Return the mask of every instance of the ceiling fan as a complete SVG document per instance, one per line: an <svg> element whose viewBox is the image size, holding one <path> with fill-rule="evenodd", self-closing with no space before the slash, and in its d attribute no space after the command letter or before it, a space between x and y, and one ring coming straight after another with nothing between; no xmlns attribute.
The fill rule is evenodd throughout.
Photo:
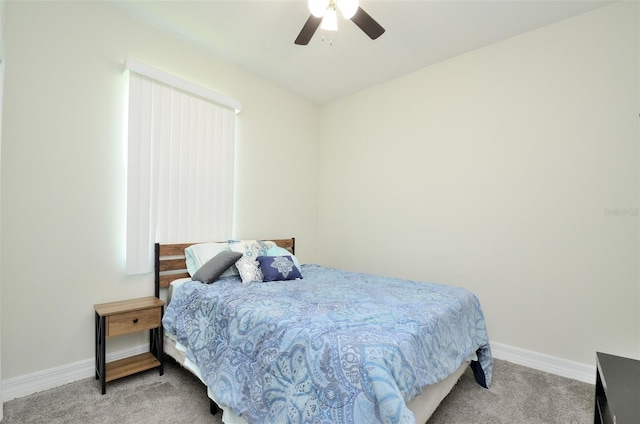
<svg viewBox="0 0 640 424"><path fill-rule="evenodd" d="M376 39L385 32L385 29L360 7L358 0L308 0L308 4L311 14L301 30L295 41L296 45L307 45L318 28L330 31L337 31L337 9L339 9L345 18L350 19L364 32L372 39Z"/></svg>

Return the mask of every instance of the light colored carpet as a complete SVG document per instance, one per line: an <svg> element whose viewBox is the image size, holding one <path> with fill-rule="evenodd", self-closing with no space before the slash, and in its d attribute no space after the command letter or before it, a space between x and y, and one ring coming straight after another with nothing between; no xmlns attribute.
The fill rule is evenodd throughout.
<svg viewBox="0 0 640 424"><path fill-rule="evenodd" d="M147 372L108 383L106 396L101 395L98 381L92 378L83 380L5 403L3 424L61 424L65 423L118 424L156 423L163 424L221 424L220 415L212 416L209 412L209 404L205 388L198 379L172 361L167 361L164 376L159 376L157 370ZM470 370L465 373L452 391L429 420L429 424L573 424L593 422L593 406L594 386L588 384L542 372L499 360L494 360L494 383L489 390L481 388L475 381Z"/></svg>
<svg viewBox="0 0 640 424"><path fill-rule="evenodd" d="M593 424L593 413L595 394L595 386L593 385L524 367L504 361L494 359L493 383L490 389L484 389L476 383L471 371L467 370L450 393L443 401L427 423L431 424L561 424Z"/></svg>

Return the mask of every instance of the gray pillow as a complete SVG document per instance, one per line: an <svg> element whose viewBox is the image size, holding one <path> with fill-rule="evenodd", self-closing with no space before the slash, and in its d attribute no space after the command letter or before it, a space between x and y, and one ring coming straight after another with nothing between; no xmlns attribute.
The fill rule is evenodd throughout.
<svg viewBox="0 0 640 424"><path fill-rule="evenodd" d="M200 281L204 283L209 284L215 281L231 266L239 259L242 257L242 253L228 251L224 251L217 254L198 269L192 278L195 281Z"/></svg>

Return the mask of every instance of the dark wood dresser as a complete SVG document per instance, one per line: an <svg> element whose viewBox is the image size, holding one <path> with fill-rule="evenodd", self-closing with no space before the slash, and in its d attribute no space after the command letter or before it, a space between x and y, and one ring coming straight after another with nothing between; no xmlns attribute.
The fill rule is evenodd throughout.
<svg viewBox="0 0 640 424"><path fill-rule="evenodd" d="M598 352L596 355L597 363L594 422L596 424L640 424L640 361L613 355Z"/></svg>

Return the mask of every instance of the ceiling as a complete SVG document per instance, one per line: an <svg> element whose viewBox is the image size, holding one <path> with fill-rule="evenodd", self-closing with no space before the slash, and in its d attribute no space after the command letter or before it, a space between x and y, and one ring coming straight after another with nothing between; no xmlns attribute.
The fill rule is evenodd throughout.
<svg viewBox="0 0 640 424"><path fill-rule="evenodd" d="M426 66L543 26L612 3L593 0L573 0L565 1L543 0L528 1L522 0L411 0L360 0L360 6L385 28L386 32L376 40L370 40L354 23L339 16L337 33L318 30L307 47L295 45L294 41L309 15L306 0L238 0L230 1L208 0L157 0L153 1L125 0L112 2L127 13L188 40L215 54L318 104L323 104L406 74Z"/></svg>

